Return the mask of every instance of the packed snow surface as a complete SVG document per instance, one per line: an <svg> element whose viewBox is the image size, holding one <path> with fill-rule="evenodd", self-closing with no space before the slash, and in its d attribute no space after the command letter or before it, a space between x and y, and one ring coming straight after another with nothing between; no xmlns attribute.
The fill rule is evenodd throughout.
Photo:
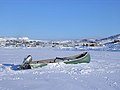
<svg viewBox="0 0 120 90"><path fill-rule="evenodd" d="M51 64L47 66L40 68L28 70L14 71L12 70L8 67L2 67L4 66L0 65L0 90L120 90L120 52L106 51L87 51L90 53L91 57L91 62L88 64L77 64L69 65L61 63L57 64ZM6 49L0 48L0 62L1 64L6 63L20 64L27 55L32 55L34 61L35 60L39 60L51 58L67 56L81 53L84 51L69 51L43 48L39 48L19 49Z"/></svg>

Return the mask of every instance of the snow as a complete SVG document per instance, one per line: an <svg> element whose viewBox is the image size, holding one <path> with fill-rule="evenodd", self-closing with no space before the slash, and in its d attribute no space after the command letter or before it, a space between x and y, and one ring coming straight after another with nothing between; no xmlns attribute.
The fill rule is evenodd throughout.
<svg viewBox="0 0 120 90"><path fill-rule="evenodd" d="M77 64L69 65L61 63L62 64L51 64L47 66L40 68L29 70L13 71L12 69L11 71L9 67L2 67L4 66L0 65L0 90L120 90L120 53L118 50L117 52L113 51L92 51L94 50L90 51L91 50L87 51L90 53L91 57L91 62L87 64ZM9 63L20 64L27 55L32 55L34 60L40 60L49 58L53 58L57 56L60 57L72 55L84 52L79 50L76 51L52 49L46 48L23 48L25 49L19 48L15 48L17 49L11 48L0 48L0 63Z"/></svg>
<svg viewBox="0 0 120 90"><path fill-rule="evenodd" d="M60 47L60 49L65 50L70 50L77 51L75 50L80 51L86 51L84 50L90 51L88 50L92 51L90 50L95 51L118 51L119 53L120 49L120 42L116 43L108 43L102 46L98 46L94 47L90 46L83 46L69 47Z"/></svg>

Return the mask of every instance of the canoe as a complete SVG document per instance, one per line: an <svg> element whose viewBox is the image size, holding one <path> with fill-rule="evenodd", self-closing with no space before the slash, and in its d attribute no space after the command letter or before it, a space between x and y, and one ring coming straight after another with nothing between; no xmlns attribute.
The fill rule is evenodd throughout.
<svg viewBox="0 0 120 90"><path fill-rule="evenodd" d="M45 66L51 63L62 63L60 62L67 64L72 64L85 63L89 63L90 61L90 54L87 52L83 52L82 54L72 55L74 56L69 56L61 58L62 57L57 57L52 59L42 60L35 60L30 62L31 69L32 68L36 68Z"/></svg>
<svg viewBox="0 0 120 90"><path fill-rule="evenodd" d="M1 67L6 68L4 67L9 67L13 70L20 70L31 69L45 66L49 64L55 63L59 63L72 64L85 63L89 63L90 61L90 54L87 52L83 52L85 53L74 55L75 56L71 56L60 58L62 57L57 57L52 59L42 60L32 60L32 56L30 55L26 56L28 57L24 59L23 63L19 65L11 64L0 64Z"/></svg>

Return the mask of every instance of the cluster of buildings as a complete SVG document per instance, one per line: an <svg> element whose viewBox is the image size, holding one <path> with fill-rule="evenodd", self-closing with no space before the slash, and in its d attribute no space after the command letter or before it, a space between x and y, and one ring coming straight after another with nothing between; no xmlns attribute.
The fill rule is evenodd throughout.
<svg viewBox="0 0 120 90"><path fill-rule="evenodd" d="M120 43L120 34L112 36L111 37L105 38L99 40L93 39L89 39L73 40L32 40L27 37L18 38L4 37L0 37L0 47L16 47L14 48L21 47L51 47L55 48L55 47L59 48L64 47L81 47L79 46L88 47L95 47L102 46L106 44L113 43Z"/></svg>
<svg viewBox="0 0 120 90"><path fill-rule="evenodd" d="M0 38L0 47L35 47L35 44L38 44L33 41L30 41L28 37L18 38L14 38L2 37L4 38Z"/></svg>
<svg viewBox="0 0 120 90"><path fill-rule="evenodd" d="M59 40L55 41L49 40L30 40L28 37L16 38L1 37L0 40L0 47L69 47L84 46L100 46L100 44L96 42L94 41L96 40L89 40L85 39L81 40Z"/></svg>

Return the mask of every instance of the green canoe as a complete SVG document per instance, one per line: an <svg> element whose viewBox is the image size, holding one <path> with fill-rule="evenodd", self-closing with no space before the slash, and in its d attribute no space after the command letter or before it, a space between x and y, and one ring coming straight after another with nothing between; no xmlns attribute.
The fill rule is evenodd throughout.
<svg viewBox="0 0 120 90"><path fill-rule="evenodd" d="M64 57L63 58L57 57L53 59L41 60L35 60L30 62L31 69L32 68L36 68L45 66L51 63L61 63L62 62L66 64L72 64L85 63L89 63L90 61L90 54L88 52L84 52L84 53L72 56Z"/></svg>

